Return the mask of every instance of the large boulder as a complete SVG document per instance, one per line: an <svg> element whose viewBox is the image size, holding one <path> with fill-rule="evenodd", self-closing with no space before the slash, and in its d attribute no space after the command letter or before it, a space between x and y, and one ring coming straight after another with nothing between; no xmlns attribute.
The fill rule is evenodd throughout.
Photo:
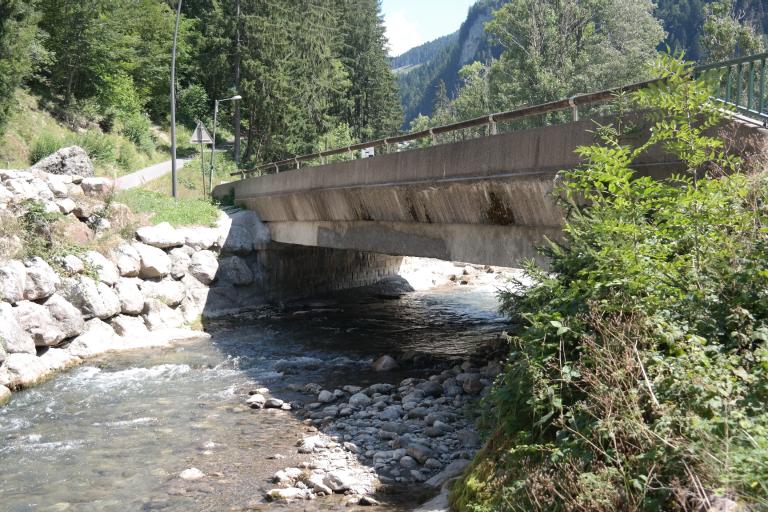
<svg viewBox="0 0 768 512"><path fill-rule="evenodd" d="M0 267L0 300L14 304L23 300L26 281L26 268L21 261L13 260L7 262Z"/></svg>
<svg viewBox="0 0 768 512"><path fill-rule="evenodd" d="M207 285L211 283L215 280L219 265L216 254L213 252L208 250L204 250L196 253L192 256L189 268L189 273L196 278L202 283Z"/></svg>
<svg viewBox="0 0 768 512"><path fill-rule="evenodd" d="M217 246L221 237L221 231L217 228L193 226L194 227L179 228L176 230L184 236L185 245L187 245L198 251L201 250L208 250Z"/></svg>
<svg viewBox="0 0 768 512"><path fill-rule="evenodd" d="M254 275L244 259L238 256L224 258L219 261L219 270L218 275L220 280L228 282L236 286L242 286L251 284L254 279Z"/></svg>
<svg viewBox="0 0 768 512"><path fill-rule="evenodd" d="M119 339L112 327L99 319L93 319L86 322L84 333L74 339L66 349L69 354L79 357L91 357L115 349Z"/></svg>
<svg viewBox="0 0 768 512"><path fill-rule="evenodd" d="M171 260L171 276L175 279L182 279L187 272L191 263L191 259L185 250L187 248L176 248L170 251L169 256Z"/></svg>
<svg viewBox="0 0 768 512"><path fill-rule="evenodd" d="M158 248L141 243L135 243L131 246L139 253L141 265L140 273L140 277L152 279L155 278L162 278L168 275L171 269L171 261L169 257L165 252Z"/></svg>
<svg viewBox="0 0 768 512"><path fill-rule="evenodd" d="M25 262L26 270L26 275L24 293L24 299L33 301L46 299L52 295L61 281L59 277L48 264L42 258L34 257Z"/></svg>
<svg viewBox="0 0 768 512"><path fill-rule="evenodd" d="M86 196L102 199L106 199L113 191L114 183L111 179L102 177L89 177L84 179L80 185Z"/></svg>
<svg viewBox="0 0 768 512"><path fill-rule="evenodd" d="M148 335L148 330L144 321L141 317L123 315L119 315L111 320L110 323L116 334L122 337L132 339L145 339Z"/></svg>
<svg viewBox="0 0 768 512"><path fill-rule="evenodd" d="M137 229L136 233L139 239L145 244L162 249L165 249L182 246L185 242L185 236L174 228L171 224L164 222L154 226L147 226Z"/></svg>
<svg viewBox="0 0 768 512"><path fill-rule="evenodd" d="M138 280L123 278L116 285L115 290L118 296L121 308L121 313L128 315L140 315L143 310L145 300L138 286Z"/></svg>
<svg viewBox="0 0 768 512"><path fill-rule="evenodd" d="M248 210L244 210L235 213L226 218L222 218L219 222L219 229L223 234L224 240L219 242L223 253L232 253L240 255L246 255L256 250L264 248L269 242L271 237L268 229L255 212Z"/></svg>
<svg viewBox="0 0 768 512"><path fill-rule="evenodd" d="M183 301L186 295L186 291L184 285L180 282L172 280L164 280L159 282L147 281L142 282L140 286L142 294L146 300L151 299L156 299L171 307L176 307Z"/></svg>
<svg viewBox="0 0 768 512"><path fill-rule="evenodd" d="M114 285L118 280L120 276L120 273L116 265L101 254L95 251L90 251L85 254L84 259L96 272L100 281L109 285Z"/></svg>
<svg viewBox="0 0 768 512"><path fill-rule="evenodd" d="M145 304L143 315L146 324L149 329L153 331L164 329L180 328L184 323L184 319L181 311L172 309L162 302L156 299L148 299Z"/></svg>
<svg viewBox="0 0 768 512"><path fill-rule="evenodd" d="M65 334L59 327L57 323L47 308L34 302L26 301L20 301L14 311L18 321L22 328L33 338L34 342L37 347L48 347L55 346L65 339Z"/></svg>
<svg viewBox="0 0 768 512"><path fill-rule="evenodd" d="M65 339L80 335L84 329L85 322L81 313L78 309L59 294L54 294L43 304L47 308L51 316L57 323L59 329L64 333Z"/></svg>
<svg viewBox="0 0 768 512"><path fill-rule="evenodd" d="M93 165L85 150L77 146L70 146L72 147L63 148L51 155L41 160L33 166L33 169L42 171L50 174L69 175L74 175L86 177L93 176L94 172Z"/></svg>
<svg viewBox="0 0 768 512"><path fill-rule="evenodd" d="M134 246L123 244L113 250L112 255L116 262L117 267L121 276L126 277L137 277L141 270L141 256Z"/></svg>
<svg viewBox="0 0 768 512"><path fill-rule="evenodd" d="M87 244L93 240L95 236L94 232L85 222L81 222L75 214L70 213L57 220L53 225L53 230L64 239L76 245L82 246Z"/></svg>
<svg viewBox="0 0 768 512"><path fill-rule="evenodd" d="M0 302L0 339L4 344L5 350L8 354L21 353L36 354L35 344L30 334L23 330L16 317L14 308L7 303Z"/></svg>
<svg viewBox="0 0 768 512"><path fill-rule="evenodd" d="M62 287L61 292L65 299L71 303L80 310L86 319L96 318L105 319L115 316L120 313L121 309L120 301L116 293L107 285L101 282L97 283L93 280L84 276L66 279Z"/></svg>

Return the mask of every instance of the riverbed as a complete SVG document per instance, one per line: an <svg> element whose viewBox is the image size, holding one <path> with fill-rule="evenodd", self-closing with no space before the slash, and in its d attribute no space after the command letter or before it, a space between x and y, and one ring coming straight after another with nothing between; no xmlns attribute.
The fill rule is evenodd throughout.
<svg viewBox="0 0 768 512"><path fill-rule="evenodd" d="M496 290L505 283L500 275L480 274L472 286L451 285L398 297L367 292L348 293L271 308L206 327L212 337L163 350L113 354L90 361L35 388L15 394L12 402L0 410L0 510L11 512L33 511L106 511L349 510L341 496L284 504L269 503L264 497L276 471L300 463L295 443L308 433L308 426L294 411L249 409L244 402L251 390L264 386L286 403L308 400L299 388L311 382L331 389L345 385L366 386L376 383L396 384L406 377L423 376L482 352L497 342L506 322L497 312ZM412 510L418 493L394 491L376 496L384 510ZM371 361L383 353L407 360L398 371L377 374L370 369ZM206 477L192 482L179 478L181 471L197 467Z"/></svg>

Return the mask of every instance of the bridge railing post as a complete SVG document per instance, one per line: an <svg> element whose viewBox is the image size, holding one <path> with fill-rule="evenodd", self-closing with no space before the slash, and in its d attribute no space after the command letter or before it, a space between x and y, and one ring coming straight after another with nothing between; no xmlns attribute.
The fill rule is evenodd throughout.
<svg viewBox="0 0 768 512"><path fill-rule="evenodd" d="M579 111L578 106L575 101L575 100L577 96L571 96L568 100L572 113L572 121L574 122L578 122L579 120Z"/></svg>
<svg viewBox="0 0 768 512"><path fill-rule="evenodd" d="M497 130L497 123L496 123L493 115L492 115L488 117L489 131L491 136L496 135L497 135L498 131Z"/></svg>

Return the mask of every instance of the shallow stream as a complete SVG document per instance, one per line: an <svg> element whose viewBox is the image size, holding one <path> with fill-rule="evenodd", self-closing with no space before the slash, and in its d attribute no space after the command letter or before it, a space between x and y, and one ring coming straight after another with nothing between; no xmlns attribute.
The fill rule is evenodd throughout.
<svg viewBox="0 0 768 512"><path fill-rule="evenodd" d="M269 387L272 395L287 401L307 398L289 389L313 381L329 387L350 384L363 386L378 382L394 382L427 370L405 369L389 374L375 374L369 370L371 359L384 353L427 353L424 365L434 364L434 360L460 358L481 349L504 329L504 321L496 312L495 289L502 284L497 275L487 274L473 287L452 286L425 292L414 292L395 300L354 293L323 300L301 303L208 327L213 340L202 340L166 350L114 354L90 361L35 388L15 394L13 401L0 412L0 511L108 511L351 510L338 498L283 505L265 503L264 492L274 486L268 480L275 471L296 463L295 445L307 427L290 412L275 410L252 410L242 405L248 390L261 386ZM208 476L198 482L181 481L178 473L195 466ZM415 504L394 494L384 510L408 510ZM273 459L276 454L286 455L287 459Z"/></svg>

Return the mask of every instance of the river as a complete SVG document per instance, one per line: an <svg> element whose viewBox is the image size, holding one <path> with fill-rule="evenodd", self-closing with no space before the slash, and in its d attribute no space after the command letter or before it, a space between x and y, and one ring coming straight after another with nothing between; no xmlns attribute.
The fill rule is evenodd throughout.
<svg viewBox="0 0 768 512"><path fill-rule="evenodd" d="M396 383L407 376L426 375L431 367L451 359L460 360L496 339L506 324L497 312L495 292L501 282L496 274L481 275L477 285L444 287L424 292L413 292L396 299L355 292L307 302L300 302L208 326L211 337L164 350L113 354L92 360L37 387L15 394L12 402L0 410L0 510L7 512L38 511L110 511L349 510L339 497L284 505L267 503L263 494L274 486L269 479L277 471L294 463L296 440L306 433L307 426L290 411L250 409L243 404L249 389L263 385L283 401L306 400L296 388L311 381L329 387L351 384L364 386L379 382ZM370 371L371 360L384 353L422 355L418 365L386 374ZM410 510L416 504L397 492L390 498L384 497L385 510ZM179 479L180 472L191 467L200 469L208 477L194 483Z"/></svg>

